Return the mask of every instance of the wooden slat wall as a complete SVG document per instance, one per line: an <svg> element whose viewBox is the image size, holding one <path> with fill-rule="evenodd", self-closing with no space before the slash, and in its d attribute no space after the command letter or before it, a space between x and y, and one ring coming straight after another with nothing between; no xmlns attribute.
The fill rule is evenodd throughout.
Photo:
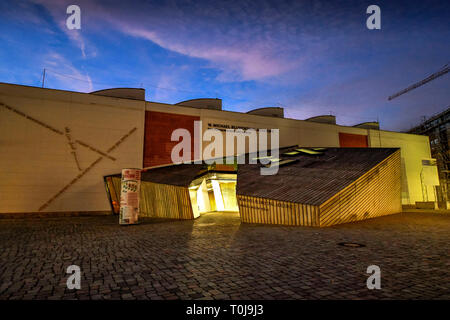
<svg viewBox="0 0 450 320"><path fill-rule="evenodd" d="M339 193L328 200L320 206L320 226L327 226L361 220L401 212L401 169L400 150L390 156Z"/></svg>
<svg viewBox="0 0 450 320"><path fill-rule="evenodd" d="M248 223L276 224L285 225L310 226L329 226L337 224L361 220L401 212L401 184L400 151L397 151L358 179L339 193L320 206L316 206L238 195L237 196L241 221Z"/></svg>
<svg viewBox="0 0 450 320"><path fill-rule="evenodd" d="M147 217L172 218L175 219L194 219L188 188L186 187L182 187L141 181L140 202L140 216Z"/></svg>
<svg viewBox="0 0 450 320"><path fill-rule="evenodd" d="M121 178L119 177L111 177L111 178L113 185L113 189L115 189L110 191L113 191L115 193L115 197L116 197L120 205L120 201L121 185Z"/></svg>
<svg viewBox="0 0 450 320"><path fill-rule="evenodd" d="M301 204L253 197L240 195L237 195L240 216L242 222L249 223L274 224L298 226L319 226L319 206L314 206Z"/></svg>

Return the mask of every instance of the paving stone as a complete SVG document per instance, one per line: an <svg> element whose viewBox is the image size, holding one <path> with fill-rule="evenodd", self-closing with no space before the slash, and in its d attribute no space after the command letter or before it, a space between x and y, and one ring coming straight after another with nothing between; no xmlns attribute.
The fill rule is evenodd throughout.
<svg viewBox="0 0 450 320"><path fill-rule="evenodd" d="M322 228L289 227L243 224L236 214L208 214L194 221L161 221L147 218L139 225L125 228L118 225L118 216L48 218L36 219L0 219L0 259L2 266L0 277L0 299L65 299L150 299L155 300L168 299L449 299L448 270L450 263L448 248L450 241L450 214L416 213L398 214L351 224ZM66 268L71 264L80 265L82 274L80 290L68 290ZM366 288L367 267L374 264L381 268L381 290L370 290ZM362 249L338 246L338 242L356 242L366 244Z"/></svg>

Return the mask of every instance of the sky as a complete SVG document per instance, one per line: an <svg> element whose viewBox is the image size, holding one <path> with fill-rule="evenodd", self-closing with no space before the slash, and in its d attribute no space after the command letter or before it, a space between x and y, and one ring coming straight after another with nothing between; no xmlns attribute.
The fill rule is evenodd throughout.
<svg viewBox="0 0 450 320"><path fill-rule="evenodd" d="M335 114L338 124L349 125L379 120L381 129L400 131L407 130L423 119L450 107L450 73L388 102L387 97L439 70L450 61L450 3L446 1L290 1L278 0L200 1L148 1L48 0L12 1L0 0L0 81L33 86L42 86L42 73L46 70L45 87L59 89L86 92L115 87L141 87L146 89L146 100L173 103L195 98L222 98L224 110L245 112L255 108L275 106L285 108L285 117L301 119L323 114ZM381 30L369 30L366 26L367 6L377 4L381 10ZM66 25L68 5L77 4L81 11L81 29L69 30Z"/></svg>

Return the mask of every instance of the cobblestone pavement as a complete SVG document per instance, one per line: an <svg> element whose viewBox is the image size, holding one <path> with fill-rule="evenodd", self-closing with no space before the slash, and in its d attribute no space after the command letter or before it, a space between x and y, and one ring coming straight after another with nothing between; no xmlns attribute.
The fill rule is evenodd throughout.
<svg viewBox="0 0 450 320"><path fill-rule="evenodd" d="M237 214L208 214L194 221L181 221L145 220L138 226L119 226L116 216L31 219L0 219L0 299L380 299L450 299L449 272L450 214L443 214L414 212L394 215L356 223L325 228L291 227L241 224ZM79 265L82 271L81 290L66 289L66 268L71 264ZM370 290L366 288L367 267L374 264L381 268L381 290ZM361 242L367 247L353 248L339 246L339 242Z"/></svg>

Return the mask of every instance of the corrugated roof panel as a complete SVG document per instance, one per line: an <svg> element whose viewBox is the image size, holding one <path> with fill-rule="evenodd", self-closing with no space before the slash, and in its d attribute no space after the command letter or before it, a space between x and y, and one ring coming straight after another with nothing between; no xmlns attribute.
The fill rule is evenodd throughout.
<svg viewBox="0 0 450 320"><path fill-rule="evenodd" d="M314 205L319 205L343 189L379 163L399 149L393 148L329 148L322 150L323 154L318 156L304 155L289 157L298 161L289 165L279 167L278 174L264 176L260 174L261 165L240 164L238 168L237 194L256 197Z"/></svg>
<svg viewBox="0 0 450 320"><path fill-rule="evenodd" d="M142 173L141 180L151 182L163 184L173 185L180 186L188 186L195 178L205 167L203 164L179 164L158 168L150 169Z"/></svg>

